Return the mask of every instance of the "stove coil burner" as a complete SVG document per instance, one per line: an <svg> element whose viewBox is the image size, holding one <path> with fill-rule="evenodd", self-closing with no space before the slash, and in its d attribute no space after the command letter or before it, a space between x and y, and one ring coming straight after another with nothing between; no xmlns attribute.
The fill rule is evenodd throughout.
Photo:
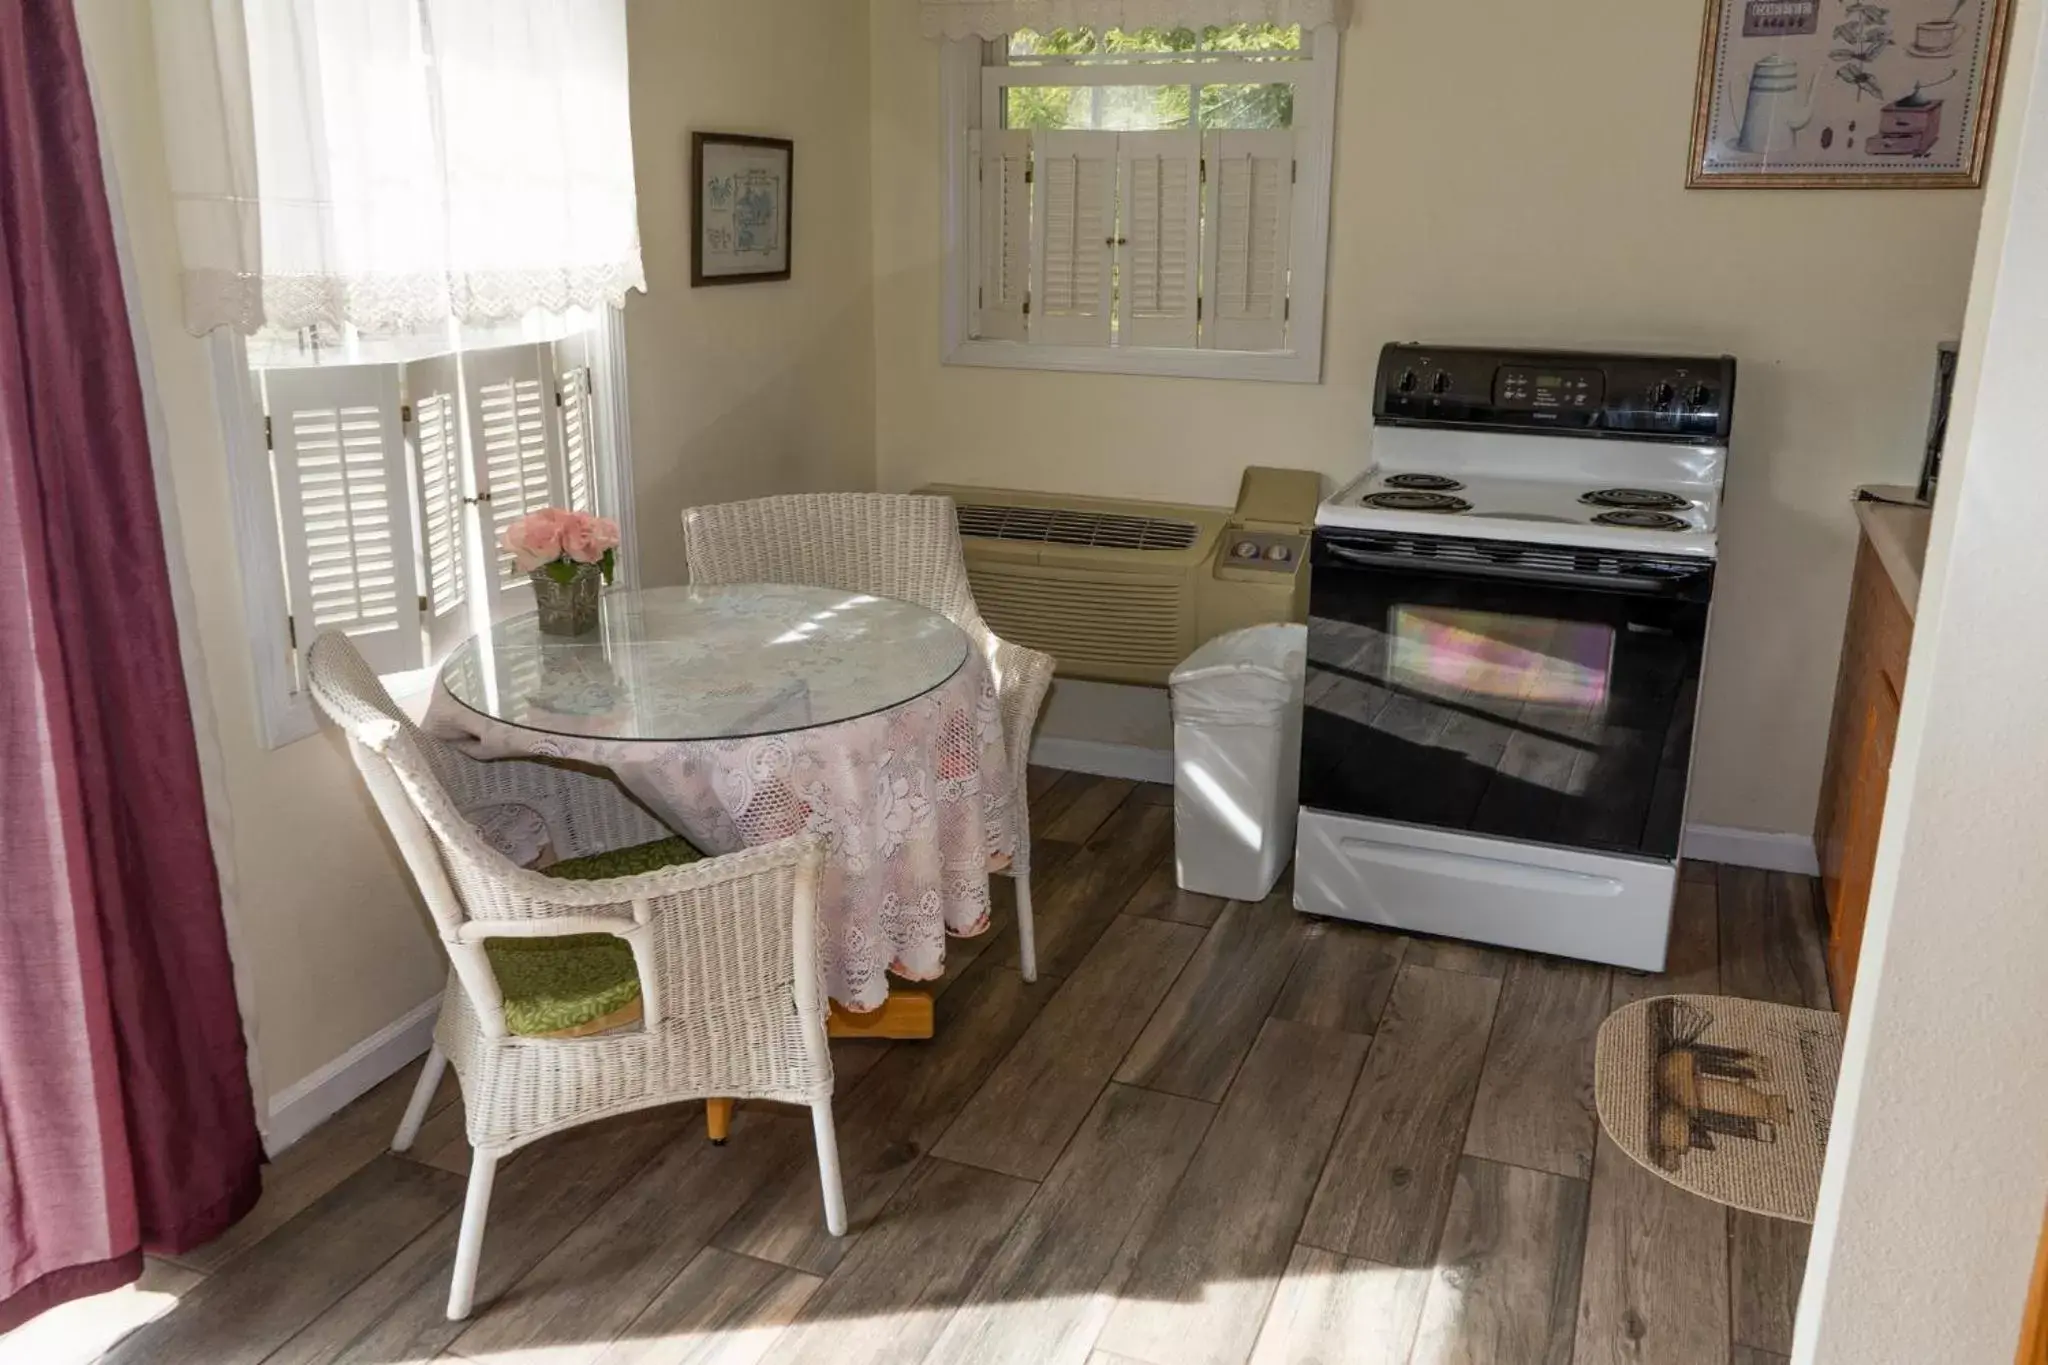
<svg viewBox="0 0 2048 1365"><path fill-rule="evenodd" d="M1604 512L1592 518L1594 524L1635 529L1670 531L1681 531L1690 529L1690 524L1681 518L1659 511L1627 509Z"/></svg>
<svg viewBox="0 0 2048 1365"><path fill-rule="evenodd" d="M1463 513L1471 510L1472 504L1465 500L1439 492L1407 491L1392 491L1369 494L1360 500L1362 506L1376 509L1436 513Z"/></svg>
<svg viewBox="0 0 2048 1365"><path fill-rule="evenodd" d="M1443 475L1420 473L1398 473L1386 477L1383 482L1388 489L1442 492L1455 492L1463 489L1464 485L1457 480Z"/></svg>
<svg viewBox="0 0 2048 1365"><path fill-rule="evenodd" d="M1594 490L1581 496L1580 502L1589 506L1638 511L1672 511L1689 506L1689 499L1665 491L1623 488Z"/></svg>

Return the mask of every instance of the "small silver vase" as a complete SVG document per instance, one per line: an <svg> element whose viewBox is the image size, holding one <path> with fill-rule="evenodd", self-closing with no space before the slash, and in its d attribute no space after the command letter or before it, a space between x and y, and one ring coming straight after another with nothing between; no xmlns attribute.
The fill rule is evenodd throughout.
<svg viewBox="0 0 2048 1365"><path fill-rule="evenodd" d="M597 565L581 565L568 583L557 581L542 569L531 574L538 611L538 628L541 633L558 636L579 636L593 631L598 623L602 571Z"/></svg>

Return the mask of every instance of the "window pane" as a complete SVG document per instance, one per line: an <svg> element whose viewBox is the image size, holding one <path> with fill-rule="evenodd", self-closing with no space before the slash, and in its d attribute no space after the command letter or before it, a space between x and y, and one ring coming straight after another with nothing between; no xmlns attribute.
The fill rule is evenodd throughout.
<svg viewBox="0 0 2048 1365"><path fill-rule="evenodd" d="M1247 85L1206 85L1201 88L1201 127L1207 129L1243 130L1248 129L1286 129L1292 127L1294 86L1290 83Z"/></svg>
<svg viewBox="0 0 2048 1365"><path fill-rule="evenodd" d="M1095 32L1089 29L1059 29L1041 33L1026 28L1011 32L1008 55L1014 57L1072 56L1093 54L1098 50Z"/></svg>
<svg viewBox="0 0 2048 1365"><path fill-rule="evenodd" d="M1200 47L1200 37L1194 30L1153 28L1129 31L1115 29L1104 32L1082 28L1045 31L1017 30L1011 34L1009 53L1012 58L1053 57L1115 57L1120 55L1194 53Z"/></svg>
<svg viewBox="0 0 2048 1365"><path fill-rule="evenodd" d="M1011 32L1008 51L1012 60L1028 62L1034 59L1062 58L1113 61L1120 57L1195 56L1203 54L1299 56L1302 46L1302 29L1297 25L1246 24L1193 29L1185 28L1148 28L1136 30L1070 28L1041 31L1022 29Z"/></svg>
<svg viewBox="0 0 2048 1365"><path fill-rule="evenodd" d="M1247 24L1213 26L1204 30L1202 44L1204 51L1238 54L1299 53L1302 47L1302 28L1298 25Z"/></svg>
<svg viewBox="0 0 2048 1365"><path fill-rule="evenodd" d="M1190 92L1187 86L1098 86L1094 87L1016 86L1007 90L1006 125L1010 129L1144 131L1187 128L1189 122ZM1283 126L1242 124L1217 126Z"/></svg>
<svg viewBox="0 0 2048 1365"><path fill-rule="evenodd" d="M1195 31L1183 28L1176 29L1149 28L1134 31L1112 30L1103 39L1104 54L1149 54L1194 52L1198 49L1200 40Z"/></svg>

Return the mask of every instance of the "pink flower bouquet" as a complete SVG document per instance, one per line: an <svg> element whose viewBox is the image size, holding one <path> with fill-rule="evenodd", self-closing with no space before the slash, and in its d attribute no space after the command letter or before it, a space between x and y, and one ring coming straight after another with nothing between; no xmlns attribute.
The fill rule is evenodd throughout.
<svg viewBox="0 0 2048 1365"><path fill-rule="evenodd" d="M530 513L508 524L500 534L499 545L513 556L516 568L522 573L541 574L564 585L573 582L583 568L598 567L607 585L613 580L620 537L616 521L584 513L549 507Z"/></svg>

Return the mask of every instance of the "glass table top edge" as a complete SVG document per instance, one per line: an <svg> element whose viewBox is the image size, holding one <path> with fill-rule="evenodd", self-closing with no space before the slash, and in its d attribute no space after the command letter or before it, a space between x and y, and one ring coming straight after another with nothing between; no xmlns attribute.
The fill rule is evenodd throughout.
<svg viewBox="0 0 2048 1365"><path fill-rule="evenodd" d="M683 743L758 738L856 721L917 701L957 678L972 654L972 640L958 624L922 605L872 594L780 583L608 591L601 600L599 628L576 638L540 635L533 611L509 617L456 646L437 672L435 686L473 715L536 733L574 740Z"/></svg>

